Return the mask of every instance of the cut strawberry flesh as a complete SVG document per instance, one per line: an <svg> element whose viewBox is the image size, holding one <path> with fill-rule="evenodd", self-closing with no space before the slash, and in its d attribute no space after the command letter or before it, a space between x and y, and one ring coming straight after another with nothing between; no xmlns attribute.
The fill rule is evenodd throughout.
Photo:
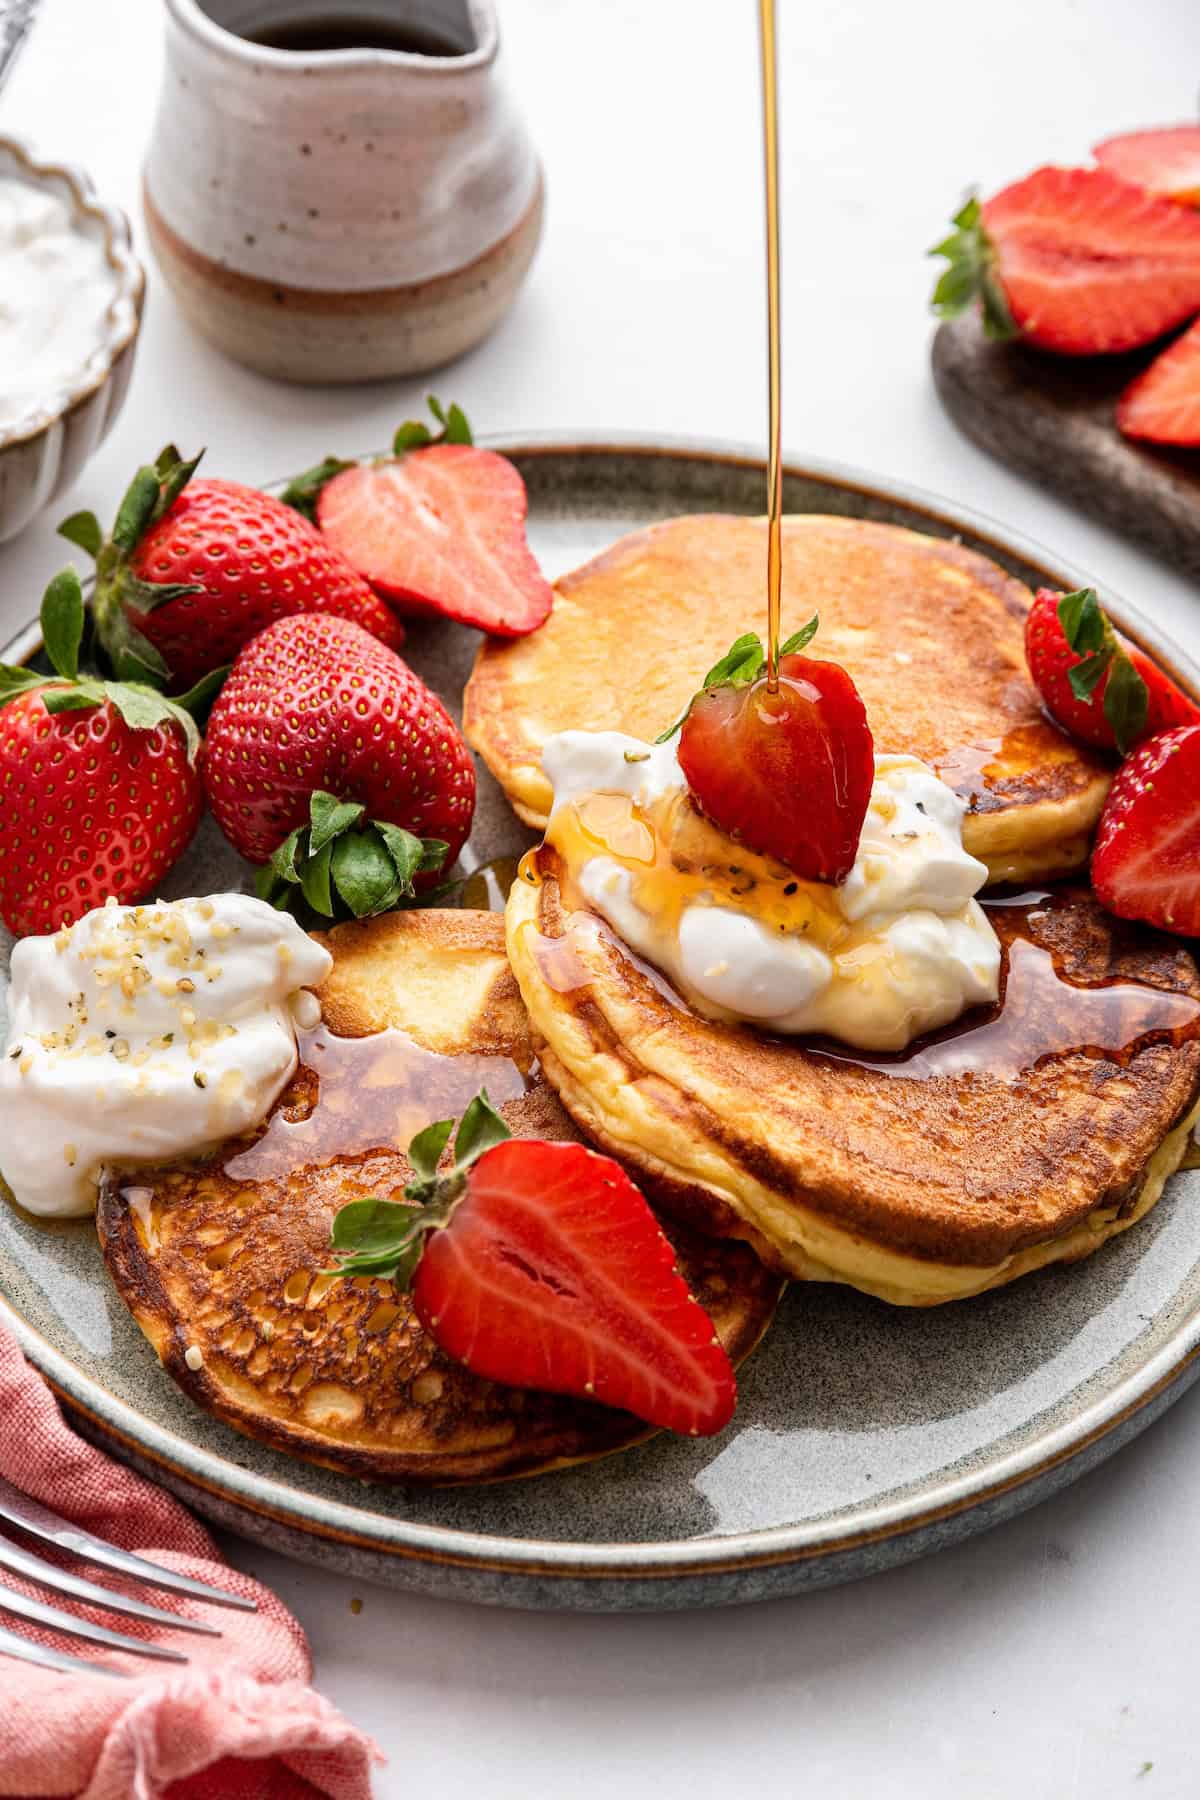
<svg viewBox="0 0 1200 1800"><path fill-rule="evenodd" d="M525 541L526 493L520 474L504 456L468 445L444 444L409 453L397 460L351 468L334 477L322 490L317 503L318 524L328 540L381 596L400 609L444 615L500 636L521 636L545 622L554 597Z"/></svg>
<svg viewBox="0 0 1200 1800"><path fill-rule="evenodd" d="M1093 153L1100 164L1121 179L1144 188L1153 193L1183 204L1200 205L1200 125L1183 125L1152 129L1114 136L1096 145Z"/></svg>
<svg viewBox="0 0 1200 1800"><path fill-rule="evenodd" d="M1195 324L1174 343L1125 389L1118 402L1116 416L1119 429L1128 437L1183 447L1200 446L1200 324Z"/></svg>
<svg viewBox="0 0 1200 1800"><path fill-rule="evenodd" d="M418 1317L445 1351L487 1380L586 1397L633 1413L650 1423L691 1435L712 1435L730 1421L736 1400L735 1374L709 1320L674 1267L674 1253L641 1195L619 1165L578 1145L513 1140L494 1147L476 1162L448 1227L429 1236L411 1289Z"/></svg>
<svg viewBox="0 0 1200 1800"><path fill-rule="evenodd" d="M1116 352L1149 343L1200 311L1200 216L1119 179L1106 169L1061 169L1047 166L1001 192L983 206L983 225L995 248L1005 295L1016 324L1037 344L1069 354Z"/></svg>
<svg viewBox="0 0 1200 1800"><path fill-rule="evenodd" d="M1114 780L1099 826L1092 861L1092 884L1101 903L1118 916L1141 919L1181 935L1200 936L1200 725L1190 725L1158 735L1145 743L1124 763Z"/></svg>

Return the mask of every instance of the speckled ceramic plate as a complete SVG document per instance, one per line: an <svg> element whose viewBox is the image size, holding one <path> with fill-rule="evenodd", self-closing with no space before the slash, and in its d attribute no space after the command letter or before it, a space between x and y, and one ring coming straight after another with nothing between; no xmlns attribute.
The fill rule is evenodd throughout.
<svg viewBox="0 0 1200 1800"><path fill-rule="evenodd" d="M1180 1174L1146 1221L1076 1268L1054 1268L977 1299L929 1311L894 1310L846 1289L794 1285L761 1349L742 1374L742 1401L733 1427L714 1443L658 1440L595 1466L467 1492L371 1487L294 1462L242 1438L195 1409L164 1375L106 1279L90 1223L37 1229L0 1204L0 1306L31 1356L85 1428L214 1520L300 1557L415 1589L496 1604L586 1609L676 1608L756 1599L867 1574L976 1532L1064 1486L1142 1430L1200 1371L1200 1242L1195 1225L1200 1173ZM531 542L551 576L579 563L617 536L657 518L694 510L761 511L765 475L755 455L722 446L541 440L506 446L529 483ZM910 490L843 469L788 467L786 509L856 515L965 539L1034 585L1077 586L1082 578L1026 542ZM474 634L433 624L413 628L408 654L454 704L474 652ZM201 892L243 882L245 872L209 823L171 880L169 893ZM528 840L486 778L468 864L520 850ZM1200 674L1128 608L1106 597L1119 619L1197 692ZM11 661L37 650L34 630L4 654Z"/></svg>

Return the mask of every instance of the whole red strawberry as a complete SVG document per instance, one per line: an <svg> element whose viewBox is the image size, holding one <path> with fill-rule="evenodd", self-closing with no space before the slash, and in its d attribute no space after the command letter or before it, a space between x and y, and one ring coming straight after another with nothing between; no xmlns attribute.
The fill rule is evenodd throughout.
<svg viewBox="0 0 1200 1800"><path fill-rule="evenodd" d="M527 495L520 472L506 457L474 446L468 421L459 406L444 409L433 395L428 404L443 430L435 437L424 423L409 420L396 431L392 456L360 463L330 458L291 483L283 498L315 519L327 540L380 595L403 612L432 613L505 637L524 635L544 623L554 597L528 545L525 530Z"/></svg>
<svg viewBox="0 0 1200 1800"><path fill-rule="evenodd" d="M1183 936L1200 936L1200 723L1161 733L1143 743L1124 763L1113 781L1096 835L1091 868L1094 891L1104 906L1119 916L1144 920Z"/></svg>
<svg viewBox="0 0 1200 1800"><path fill-rule="evenodd" d="M641 1194L618 1163L576 1144L512 1138L483 1093L467 1108L455 1138L453 1168L437 1173L454 1125L448 1119L425 1129L408 1148L415 1177L404 1191L411 1204L375 1198L351 1202L334 1217L333 1245L344 1256L340 1273L392 1280L411 1291L418 1318L444 1351L487 1380L592 1399L686 1435L711 1435L728 1424L737 1398L734 1372L709 1320L675 1267L675 1254Z"/></svg>
<svg viewBox="0 0 1200 1800"><path fill-rule="evenodd" d="M1200 711L1142 651L1116 633L1091 588L1066 594L1039 588L1026 620L1025 645L1029 671L1050 714L1067 732L1084 742L1124 753L1142 739L1171 727L1200 720Z"/></svg>
<svg viewBox="0 0 1200 1800"><path fill-rule="evenodd" d="M185 711L150 688L78 675L84 612L82 592L74 570L67 570L50 584L42 608L43 637L57 674L50 676L0 664L0 918L14 934L47 933L72 923L111 895L126 903L146 898L178 858L196 831L203 807L203 788L197 762L201 742L194 722Z"/></svg>
<svg viewBox="0 0 1200 1800"><path fill-rule="evenodd" d="M139 470L124 498L107 542L94 515L76 514L59 529L96 558L95 612L99 637L119 678L165 682L174 692L190 688L206 673L229 664L247 641L280 617L317 611L351 619L393 648L403 642L403 629L395 617L323 536L291 507L255 489L228 480L191 480L199 458L186 462L169 446L152 466Z"/></svg>
<svg viewBox="0 0 1200 1800"><path fill-rule="evenodd" d="M934 310L943 317L956 317L978 301L986 334L999 339L1021 334L1026 341L1067 355L1124 351L1153 341L1200 311L1200 218L1188 209L1151 194L1104 169L1042 168L983 203L971 198L954 218L954 231L930 252L949 261L932 295Z"/></svg>
<svg viewBox="0 0 1200 1800"><path fill-rule="evenodd" d="M861 696L843 667L798 654L817 631L816 618L781 647L778 688L772 692L763 671L764 655L759 637L747 633L709 673L680 724L679 762L697 807L715 824L756 851L775 857L806 880L841 883L853 866L874 779L873 742Z"/></svg>
<svg viewBox="0 0 1200 1800"><path fill-rule="evenodd" d="M468 834L474 810L475 772L470 752L443 704L399 657L350 620L315 613L279 620L242 649L209 716L204 776L212 813L226 836L251 862L262 863L276 852L280 879L300 886L313 909L333 915L328 883L340 889L352 913L382 910L391 888L387 865L374 853L381 833L386 853L400 858L393 874L409 892L413 877L450 867ZM436 842L436 854L422 852L419 840Z"/></svg>

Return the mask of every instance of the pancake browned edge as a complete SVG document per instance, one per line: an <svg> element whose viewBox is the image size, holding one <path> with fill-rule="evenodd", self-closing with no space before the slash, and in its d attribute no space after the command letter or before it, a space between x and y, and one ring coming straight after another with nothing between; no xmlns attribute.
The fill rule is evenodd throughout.
<svg viewBox="0 0 1200 1800"><path fill-rule="evenodd" d="M472 1482L529 1474L620 1450L653 1434L640 1420L592 1403L508 1388L479 1379L441 1353L420 1327L407 1299L385 1281L330 1279L330 1222L339 1205L368 1193L398 1197L410 1167L396 1150L372 1151L271 1179L236 1182L221 1167L252 1136L205 1163L132 1173L104 1184L97 1222L105 1259L122 1297L172 1376L192 1399L227 1423L274 1448L355 1476L384 1480ZM446 1061L422 1064L421 1079L436 1084L433 1116L460 1109L479 1084L480 1058L499 1057L513 1086L511 1063L528 1072L528 1089L501 1108L514 1134L564 1140L578 1135L534 1065L525 1011L505 957L503 923L495 913L412 911L336 928L325 938L336 965L321 993L327 1022L340 1036L363 1037L390 1026ZM670 1224L680 1267L735 1362L751 1352L773 1315L782 1284L744 1244L719 1244ZM303 1067L279 1104L288 1120L304 1119L314 1104L318 1083Z"/></svg>
<svg viewBox="0 0 1200 1800"><path fill-rule="evenodd" d="M877 751L910 753L929 763L968 803L963 843L988 866L992 883L1055 878L1083 866L1111 776L1107 759L1071 742L1046 719L1026 669L1022 635L1030 591L990 560L952 541L863 520L807 515L786 518L783 525L784 623L789 631L817 612L822 623L811 654L844 664L863 695ZM740 633L763 626L765 521L724 515L695 515L658 524L627 537L556 585L555 609L541 629L517 641L484 640L464 696L464 730L526 823L544 830L552 794L539 762L547 737L565 729L618 730L652 740L678 715L706 673Z"/></svg>
<svg viewBox="0 0 1200 1800"><path fill-rule="evenodd" d="M1121 1064L1080 1048L1043 1060L1013 1079L982 1072L907 1077L694 1015L632 959L593 916L564 910L554 852L543 847L514 884L507 913L509 954L529 1011L542 1067L582 1131L652 1183L660 1200L703 1231L743 1238L794 1277L847 1283L895 1304L929 1305L978 1293L1052 1261L1081 1258L1148 1211L1184 1154L1200 1096L1200 1040L1148 1042ZM1198 997L1200 974L1178 941L1111 919L1084 890L1073 890L1028 916L1027 933L1055 956L1067 978L1093 984L1120 978ZM1016 914L993 914L1005 951ZM1058 996L1069 1008L1076 994L1065 986Z"/></svg>

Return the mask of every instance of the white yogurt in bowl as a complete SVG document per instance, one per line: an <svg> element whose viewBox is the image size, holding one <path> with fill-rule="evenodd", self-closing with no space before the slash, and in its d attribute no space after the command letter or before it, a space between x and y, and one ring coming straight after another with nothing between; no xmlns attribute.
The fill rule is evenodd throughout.
<svg viewBox="0 0 1200 1800"><path fill-rule="evenodd" d="M119 271L110 263L104 226L76 212L60 194L12 175L0 175L0 437L56 412L93 371L101 372L108 355L112 308L119 292Z"/></svg>
<svg viewBox="0 0 1200 1800"><path fill-rule="evenodd" d="M134 252L125 214L101 201L84 171L72 165L41 162L19 138L0 135L0 543L14 536L70 486L117 419L128 388L140 325L145 278Z"/></svg>

